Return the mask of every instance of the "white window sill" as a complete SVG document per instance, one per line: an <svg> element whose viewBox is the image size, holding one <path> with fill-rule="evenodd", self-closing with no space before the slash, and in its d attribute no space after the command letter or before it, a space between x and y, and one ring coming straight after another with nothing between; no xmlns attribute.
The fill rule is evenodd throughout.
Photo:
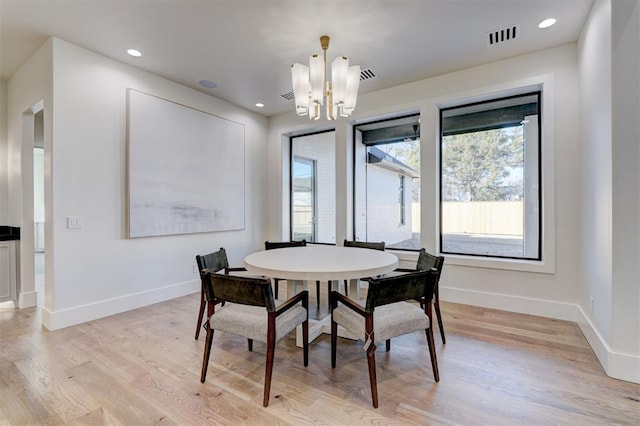
<svg viewBox="0 0 640 426"><path fill-rule="evenodd" d="M555 273L555 266L552 262L538 261L519 259L507 259L470 256L445 254L445 265L451 265L467 267L495 269L552 274ZM398 256L400 263L400 267L415 267L418 257L418 252L386 250Z"/></svg>

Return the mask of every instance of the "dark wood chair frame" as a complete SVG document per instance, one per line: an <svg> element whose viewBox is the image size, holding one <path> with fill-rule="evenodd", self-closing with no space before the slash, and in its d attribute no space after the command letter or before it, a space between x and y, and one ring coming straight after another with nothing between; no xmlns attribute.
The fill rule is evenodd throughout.
<svg viewBox="0 0 640 426"><path fill-rule="evenodd" d="M308 367L308 291L302 291L276 307L270 280L266 278L241 277L230 275L222 275L205 270L203 273L205 285L205 294L208 310L205 328L207 330L200 383L205 383L206 378L214 331L209 325L209 321L215 313L215 306L226 302L265 307L267 312L267 342L263 406L268 407L276 343L276 318L300 303L307 312L307 319L302 323L303 343L303 366ZM248 338L248 350L253 351L253 340Z"/></svg>
<svg viewBox="0 0 640 426"><path fill-rule="evenodd" d="M352 241L345 239L343 243L343 247L351 247L364 248L382 251L385 251L385 241L378 242L374 242ZM346 296L348 296L348 281L344 279L344 291ZM360 279L363 281L368 281L369 277Z"/></svg>
<svg viewBox="0 0 640 426"><path fill-rule="evenodd" d="M306 246L306 240L300 240L302 241L276 242L265 241L265 250L293 247ZM284 279L273 277L274 285L274 290L276 300L278 297L278 283ZM317 309L320 305L320 281L316 281L316 289ZM329 297L331 290L331 282L329 282L328 297Z"/></svg>
<svg viewBox="0 0 640 426"><path fill-rule="evenodd" d="M331 332L331 367L336 368L337 336L337 329L338 325L333 319L333 311L340 303L362 316L365 321L365 334L372 344L366 349L373 406L378 408L378 397L375 358L374 311L376 307L397 302L412 300L420 302L426 301L430 302L433 296L437 273L435 269L426 271L419 271L397 276L370 279L365 308L334 290L331 294L331 309L332 313ZM420 303L429 320L429 327L425 330L433 373L435 381L439 382L439 374L433 334L432 319L432 303ZM386 352L391 350L390 339L386 339Z"/></svg>
<svg viewBox="0 0 640 426"><path fill-rule="evenodd" d="M439 282L445 259L443 256L437 256L429 253L423 248L421 248L416 267L415 269L402 268L398 268L394 271L403 272L414 272L420 270L426 270L435 269L437 272L437 276L433 302L439 327L442 343L446 345L446 341L439 301Z"/></svg>
<svg viewBox="0 0 640 426"><path fill-rule="evenodd" d="M210 253L205 255L196 255L196 261L201 279L201 294L199 311L195 335L195 339L198 341L204 315L205 307L207 303L205 299L205 285L204 281L206 277L203 276L202 271L205 269L212 272L224 271L224 275L234 271L246 271L246 268L242 267L229 267L228 259L224 248L220 248L217 252Z"/></svg>

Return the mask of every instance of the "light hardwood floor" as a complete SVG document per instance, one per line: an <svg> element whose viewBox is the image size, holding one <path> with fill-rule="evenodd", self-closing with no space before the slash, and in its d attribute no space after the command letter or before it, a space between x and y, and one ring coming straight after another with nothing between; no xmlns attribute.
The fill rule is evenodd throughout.
<svg viewBox="0 0 640 426"><path fill-rule="evenodd" d="M306 424L531 425L584 425L607 424L640 425L640 385L607 378L577 326L573 323L448 303L442 303L447 343L442 345L437 332L436 339L441 381L436 384L433 380L424 332L393 339L391 353L384 352L384 344L377 345L379 409L372 409L366 363L360 343L339 339L337 369L330 369L330 339L325 334L311 344L309 366L303 367L301 350L295 347L293 336L285 338L277 346L270 405L263 409L264 345L256 342L253 353L247 351L246 340L232 335L216 334L206 384L199 383L204 334L196 342L193 337L199 295L192 295L50 333L41 327L39 308L0 311L0 424L17 425L38 424L193 425L204 424ZM322 313L326 314L326 300L322 300ZM313 301L311 317L317 315Z"/></svg>

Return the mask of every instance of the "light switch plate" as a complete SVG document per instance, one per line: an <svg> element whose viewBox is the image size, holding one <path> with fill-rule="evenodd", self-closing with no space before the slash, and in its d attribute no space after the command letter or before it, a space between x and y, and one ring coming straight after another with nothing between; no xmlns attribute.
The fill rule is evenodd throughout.
<svg viewBox="0 0 640 426"><path fill-rule="evenodd" d="M67 219L67 228L70 229L79 229L83 228L84 224L84 218L81 216L68 216Z"/></svg>

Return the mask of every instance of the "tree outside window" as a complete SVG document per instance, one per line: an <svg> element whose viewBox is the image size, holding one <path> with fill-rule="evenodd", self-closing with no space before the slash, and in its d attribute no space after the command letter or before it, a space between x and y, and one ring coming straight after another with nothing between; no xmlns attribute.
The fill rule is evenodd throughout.
<svg viewBox="0 0 640 426"><path fill-rule="evenodd" d="M445 109L441 110L441 252L445 253L508 258L540 259L540 223L539 124L539 93L534 93Z"/></svg>

